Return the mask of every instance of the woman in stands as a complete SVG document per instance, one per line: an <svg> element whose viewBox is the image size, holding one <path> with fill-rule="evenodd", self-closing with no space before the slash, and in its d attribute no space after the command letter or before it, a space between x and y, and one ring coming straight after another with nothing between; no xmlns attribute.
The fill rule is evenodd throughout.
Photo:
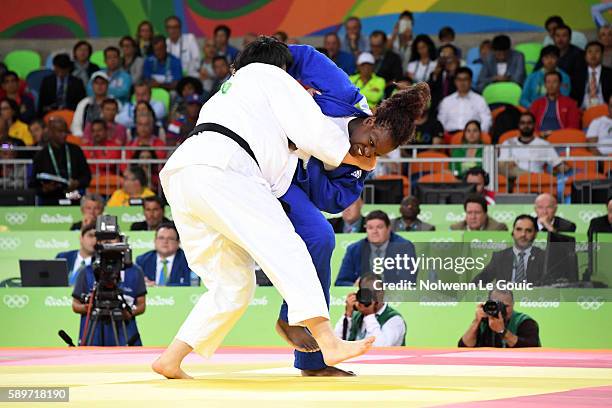
<svg viewBox="0 0 612 408"><path fill-rule="evenodd" d="M482 136L480 121L472 120L467 122L464 128L462 140L462 147L452 149L451 153L451 157L456 158L482 158L482 148L475 147L474 145L482 144ZM468 161L451 163L451 170L456 176L461 177L469 169L475 167L482 167L482 162L475 160L473 161Z"/></svg>
<svg viewBox="0 0 612 408"><path fill-rule="evenodd" d="M145 20L141 22L138 26L136 36L136 40L141 57L146 57L153 54L152 47L152 39L154 35L154 30L153 26L151 22Z"/></svg>
<svg viewBox="0 0 612 408"><path fill-rule="evenodd" d="M137 42L130 36L125 36L120 39L119 44L122 51L122 58L121 65L123 69L131 75L132 83L135 84L141 81L143 72L144 58L139 55L139 50Z"/></svg>
<svg viewBox="0 0 612 408"><path fill-rule="evenodd" d="M73 48L73 57L74 67L72 73L75 77L81 79L86 88L89 80L93 73L100 70L99 66L96 64L89 61L93 51L93 48L89 42L83 40L78 42L77 42Z"/></svg>
<svg viewBox="0 0 612 408"><path fill-rule="evenodd" d="M162 165L157 163L139 163L138 165L149 175L150 183L153 191L159 191L160 180L159 177L159 172L161 169ZM137 160L157 160L158 158L154 150L136 150L132 159Z"/></svg>
<svg viewBox="0 0 612 408"><path fill-rule="evenodd" d="M406 74L413 83L422 82L427 82L431 74L434 70L437 64L436 59L435 61L436 49L434 43L428 35L421 34L416 37L412 44L412 48L410 61L407 65Z"/></svg>
<svg viewBox="0 0 612 408"><path fill-rule="evenodd" d="M10 136L20 140L29 146L35 144L27 125L19 119L19 105L12 99L4 98L0 103L0 116L6 121L8 128L8 133Z"/></svg>
<svg viewBox="0 0 612 408"><path fill-rule="evenodd" d="M123 188L114 191L107 203L107 207L125 206L129 206L131 200L136 200L155 195L155 193L147 186L148 182L146 173L142 168L136 165L124 171Z"/></svg>

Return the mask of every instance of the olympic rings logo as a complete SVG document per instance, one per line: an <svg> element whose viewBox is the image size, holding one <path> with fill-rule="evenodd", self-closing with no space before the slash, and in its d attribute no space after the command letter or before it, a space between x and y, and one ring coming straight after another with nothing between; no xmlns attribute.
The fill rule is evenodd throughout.
<svg viewBox="0 0 612 408"><path fill-rule="evenodd" d="M432 219L432 215L431 211L424 211L419 214L419 218L424 221L427 222Z"/></svg>
<svg viewBox="0 0 612 408"><path fill-rule="evenodd" d="M9 308L13 309L14 308L22 308L26 306L29 302L29 297L26 295L4 295L3 299L3 303Z"/></svg>
<svg viewBox="0 0 612 408"><path fill-rule="evenodd" d="M0 237L0 250L5 251L9 251L16 250L21 244L21 240L17 238L6 237L2 237L1 239Z"/></svg>
<svg viewBox="0 0 612 408"><path fill-rule="evenodd" d="M578 217L585 223L590 222L590 220L603 214L601 213L603 212L595 211L579 211Z"/></svg>
<svg viewBox="0 0 612 408"><path fill-rule="evenodd" d="M597 310L602 307L605 303L601 297L580 297L577 299L577 303L580 308L584 310L593 310L593 311Z"/></svg>
<svg viewBox="0 0 612 408"><path fill-rule="evenodd" d="M23 224L27 221L28 217L27 213L21 212L9 212L5 214L5 220L11 225L19 225Z"/></svg>
<svg viewBox="0 0 612 408"><path fill-rule="evenodd" d="M504 222L508 222L513 221L516 216L515 212L509 211L494 211L492 215L497 221Z"/></svg>

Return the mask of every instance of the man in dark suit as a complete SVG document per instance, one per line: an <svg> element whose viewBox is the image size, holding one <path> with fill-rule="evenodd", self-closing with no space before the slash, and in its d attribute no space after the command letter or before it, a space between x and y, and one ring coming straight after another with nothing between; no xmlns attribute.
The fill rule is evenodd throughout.
<svg viewBox="0 0 612 408"><path fill-rule="evenodd" d="M420 202L415 196L408 196L403 198L400 204L400 209L401 217L395 218L392 222L392 229L394 232L405 231L435 231L435 226L422 221L417 217L420 213Z"/></svg>
<svg viewBox="0 0 612 408"><path fill-rule="evenodd" d="M559 232L576 232L576 225L572 222L563 218L556 216L557 206L557 200L551 194L543 193L538 196L535 201L535 210L536 214L538 231L543 231L556 233Z"/></svg>
<svg viewBox="0 0 612 408"><path fill-rule="evenodd" d="M555 45L560 49L560 57L558 61L558 67L569 75L571 84L571 90L570 94L572 98L576 100L580 106L581 101L577 101L576 89L581 86L578 80L579 75L585 68L585 64L584 51L572 44L571 41L572 32L571 28L565 25L560 25L555 28L553 38ZM541 68L541 64L536 64L535 70Z"/></svg>
<svg viewBox="0 0 612 408"><path fill-rule="evenodd" d="M72 67L72 63L68 54L58 54L53 59L53 66L54 74L48 76L43 79L40 87L38 107L39 105L39 115L41 116L50 111L64 109L75 110L77 105L86 95L85 89L82 81L70 74Z"/></svg>
<svg viewBox="0 0 612 408"><path fill-rule="evenodd" d="M599 233L612 233L612 196L609 196L607 203L607 215L600 216L592 219L589 226L588 230L588 234L589 242L593 242L594 234Z"/></svg>
<svg viewBox="0 0 612 408"><path fill-rule="evenodd" d="M389 96L395 87L393 83L402 80L403 76L402 62L400 56L391 50L386 48L387 40L387 36L383 31L377 30L371 33L369 38L370 44L370 51L375 58L374 73L385 80L386 84L385 93L385 97Z"/></svg>
<svg viewBox="0 0 612 408"><path fill-rule="evenodd" d="M335 233L346 233L365 232L365 219L361 214L361 210L363 206L363 200L359 197L355 202L348 207L342 212L342 216L328 219Z"/></svg>
<svg viewBox="0 0 612 408"><path fill-rule="evenodd" d="M375 273L382 276L383 282L399 282L404 280L415 282L417 271L406 269L398 265L388 268L380 261L396 257L396 255L406 256L416 259L415 246L409 241L392 232L389 217L382 211L376 210L365 216L367 237L348 246L337 278L334 286L353 286L362 275L369 273Z"/></svg>
<svg viewBox="0 0 612 408"><path fill-rule="evenodd" d="M512 237L515 244L511 247L506 249L492 254L491 260L481 273L474 278L473 282L481 282L485 284L490 282L503 280L507 282L526 282L538 285L543 277L544 272L545 254L543 250L533 246L537 233L537 221L533 217L523 214L516 217L513 226Z"/></svg>
<svg viewBox="0 0 612 408"><path fill-rule="evenodd" d="M165 204L162 198L158 196L151 196L143 199L143 212L145 219L144 221L133 223L130 227L130 231L154 231L163 223L170 223L171 221L164 216Z"/></svg>
<svg viewBox="0 0 612 408"><path fill-rule="evenodd" d="M484 62L483 67L477 80L476 88L480 93L488 85L495 82L503 82L512 81L522 86L525 78L525 63L523 54L517 51L511 49L511 41L509 37L505 35L497 35L492 42L492 47L493 51Z"/></svg>
<svg viewBox="0 0 612 408"><path fill-rule="evenodd" d="M145 277L146 286L192 286L192 279L195 284L199 285L199 279L189 268L184 252L179 246L180 243L177 229L173 223L162 223L156 230L154 243L155 249L137 257L136 262L143 270Z"/></svg>
<svg viewBox="0 0 612 408"><path fill-rule="evenodd" d="M56 255L56 259L66 259L67 263L69 283L72 287L74 285L78 276L87 266L91 265L93 256L95 251L94 247L97 241L95 234L95 218L94 222L83 226L80 235L80 249L71 251L61 252Z"/></svg>
<svg viewBox="0 0 612 408"><path fill-rule="evenodd" d="M572 98L576 100L579 107L586 109L589 107L601 104L605 104L609 101L612 94L612 69L602 65L603 59L604 47L599 41L592 41L587 44L585 51L585 57L586 65L578 72L575 81L577 85L574 89L572 85L571 94Z"/></svg>

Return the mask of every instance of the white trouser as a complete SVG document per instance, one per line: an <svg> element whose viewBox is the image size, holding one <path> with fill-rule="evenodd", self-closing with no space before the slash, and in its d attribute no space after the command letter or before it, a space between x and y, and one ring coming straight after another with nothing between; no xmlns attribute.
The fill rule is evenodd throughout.
<svg viewBox="0 0 612 408"><path fill-rule="evenodd" d="M238 171L233 170L229 168L224 170L207 165L193 165L176 170L162 171L161 180L190 268L201 278L208 290L199 300L178 332L176 338L190 345L199 354L209 358L246 309L253 297L255 288L254 260L260 265L287 303L289 324L298 325L305 320L317 317L330 319L322 289L310 256L302 239L298 236L279 202L272 194L268 185L238 166ZM252 161L245 153L236 155L241 160Z"/></svg>

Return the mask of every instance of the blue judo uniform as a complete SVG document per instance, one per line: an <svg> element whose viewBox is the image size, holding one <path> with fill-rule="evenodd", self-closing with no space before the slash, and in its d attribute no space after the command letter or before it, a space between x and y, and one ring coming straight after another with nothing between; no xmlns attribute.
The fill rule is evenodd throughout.
<svg viewBox="0 0 612 408"><path fill-rule="evenodd" d="M330 299L329 291L331 282L331 256L336 243L333 229L321 212L337 213L342 211L358 199L363 189L364 181L368 173L355 166L344 164L333 170L326 171L322 162L312 156L306 165L300 160L291 185L281 200L289 204L290 210L288 214L297 234L303 239L311 256L324 292L328 308ZM359 90L349 80L347 75L330 60L310 46L298 45L289 45L295 62L287 72L304 85L319 90L322 94L313 96L324 114L333 117L367 117L369 111ZM321 352L306 353L295 350L294 367L304 370L318 370L326 367ZM279 317L287 322L287 304L283 302Z"/></svg>

